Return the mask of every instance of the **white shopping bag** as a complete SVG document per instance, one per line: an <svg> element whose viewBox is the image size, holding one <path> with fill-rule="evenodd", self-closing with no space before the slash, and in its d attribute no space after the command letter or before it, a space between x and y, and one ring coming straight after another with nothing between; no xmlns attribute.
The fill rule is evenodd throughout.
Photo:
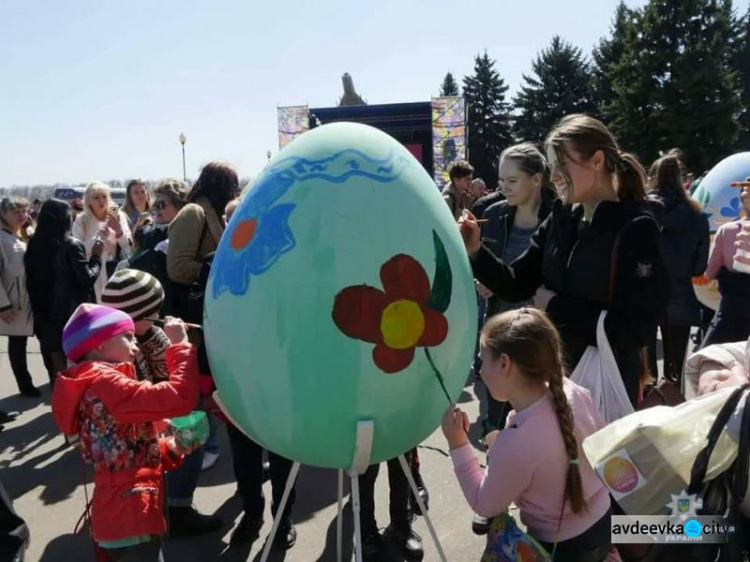
<svg viewBox="0 0 750 562"><path fill-rule="evenodd" d="M584 353L571 375L570 379L591 392L593 402L606 422L610 423L634 412L604 329L604 322L607 314L604 310L600 315L597 325L597 348L589 346Z"/></svg>

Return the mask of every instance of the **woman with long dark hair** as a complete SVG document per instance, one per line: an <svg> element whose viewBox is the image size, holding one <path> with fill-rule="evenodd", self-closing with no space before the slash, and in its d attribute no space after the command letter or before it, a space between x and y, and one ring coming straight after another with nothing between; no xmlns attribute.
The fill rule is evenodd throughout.
<svg viewBox="0 0 750 562"><path fill-rule="evenodd" d="M236 171L228 162L214 161L204 166L199 177L188 196L188 204L183 207L169 225L169 244L167 254L167 262L169 277L175 283L182 285L190 285L197 281L204 266L204 257L216 251L226 225L223 218L225 206L239 195L239 179Z"/></svg>
<svg viewBox="0 0 750 562"><path fill-rule="evenodd" d="M54 240L57 245L54 259L46 264L48 279L50 269L54 271L54 287L52 291L52 305L49 326L48 346L55 357L65 362L62 346L62 338L63 328L74 311L81 303L96 303L97 299L95 288L103 266L102 257L105 246L104 237L98 237L93 240L87 258L87 252L83 242L72 236L73 221L72 209L66 209L60 205L68 206L64 202L52 200L45 203L49 209L49 220L55 224L50 224L48 234L42 239ZM45 290L50 291L49 282Z"/></svg>
<svg viewBox="0 0 750 562"><path fill-rule="evenodd" d="M70 230L73 222L72 209L68 203L54 198L44 202L38 214L36 232L29 242L24 258L26 270L26 283L34 319L34 331L40 343L40 349L51 384L54 384L56 373L66 368L66 361L59 343L55 346L52 325L52 315L55 301L56 269L53 265L66 235Z"/></svg>
<svg viewBox="0 0 750 562"><path fill-rule="evenodd" d="M692 199L682 184L682 166L676 154L669 154L655 161L649 171L649 187L664 207L661 219L661 247L670 278L670 292L666 315L661 324L662 335L665 346L665 370L681 379L691 327L701 325L701 310L692 283L692 277L702 275L707 265L710 241L708 221L697 202ZM652 371L655 371L655 357L652 352Z"/></svg>

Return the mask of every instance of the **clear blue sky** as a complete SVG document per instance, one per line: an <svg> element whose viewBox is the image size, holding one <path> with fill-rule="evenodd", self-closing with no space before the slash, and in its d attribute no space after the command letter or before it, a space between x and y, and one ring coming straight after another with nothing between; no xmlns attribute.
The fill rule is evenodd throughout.
<svg viewBox="0 0 750 562"><path fill-rule="evenodd" d="M117 178L182 176L179 133L185 131L188 175L195 178L201 164L218 157L235 163L241 176L254 176L263 166L267 149L277 151L277 106L305 104L312 106L334 106L342 92L340 75L349 71L359 92L370 104L430 100L448 70L459 79L472 70L474 55L486 49L514 92L538 51L557 33L588 52L608 31L617 0L518 1L492 0L428 0L212 1L0 0L0 186L61 182L68 183ZM736 9L745 10L749 0L735 0ZM644 0L630 0L629 5L642 5Z"/></svg>

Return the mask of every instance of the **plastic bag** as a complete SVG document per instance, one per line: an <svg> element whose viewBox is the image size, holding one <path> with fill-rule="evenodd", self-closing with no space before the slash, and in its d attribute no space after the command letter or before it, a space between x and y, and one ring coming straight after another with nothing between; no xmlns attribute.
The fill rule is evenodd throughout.
<svg viewBox="0 0 750 562"><path fill-rule="evenodd" d="M693 463L698 454L706 445L709 431L719 411L736 387L732 387L696 398L675 407L659 406L636 412L609 425L585 439L582 445L586 457L614 498L626 513L632 515L668 515L672 512L666 507L672 500L672 495L678 495L687 488ZM729 468L737 455L738 445L726 428L717 443L709 463L706 480L711 480Z"/></svg>
<svg viewBox="0 0 750 562"><path fill-rule="evenodd" d="M591 347L587 348L571 375L570 379L591 392L593 402L606 422L610 423L634 412L604 329L604 322L607 314L604 310L600 315L597 325L597 348Z"/></svg>

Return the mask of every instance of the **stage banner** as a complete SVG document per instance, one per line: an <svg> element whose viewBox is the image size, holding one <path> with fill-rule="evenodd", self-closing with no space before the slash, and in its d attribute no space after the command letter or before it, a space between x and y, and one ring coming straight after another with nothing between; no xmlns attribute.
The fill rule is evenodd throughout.
<svg viewBox="0 0 750 562"><path fill-rule="evenodd" d="M465 100L460 96L450 96L452 97L431 98L432 117L434 180L441 189L449 182L448 167L454 160L466 158L466 143L467 137Z"/></svg>
<svg viewBox="0 0 750 562"><path fill-rule="evenodd" d="M309 110L308 106L291 106L289 107L278 107L278 114L279 149L282 149L294 139L309 130Z"/></svg>

